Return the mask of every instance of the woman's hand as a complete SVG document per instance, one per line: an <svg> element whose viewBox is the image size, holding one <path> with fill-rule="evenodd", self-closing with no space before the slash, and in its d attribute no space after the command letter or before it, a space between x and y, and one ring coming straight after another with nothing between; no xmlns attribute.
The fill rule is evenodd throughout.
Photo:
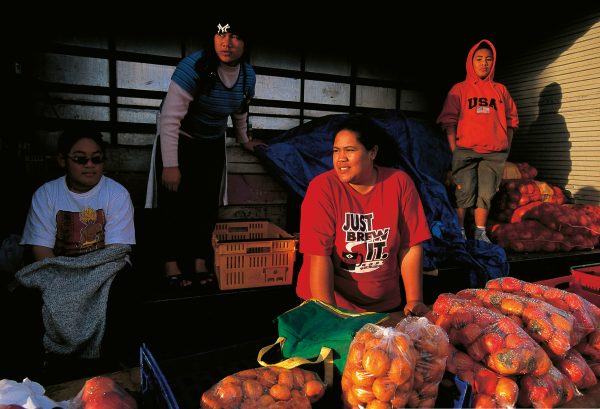
<svg viewBox="0 0 600 409"><path fill-rule="evenodd" d="M165 167L162 172L162 183L165 188L170 191L177 192L179 186L181 181L181 175L180 171L178 167Z"/></svg>
<svg viewBox="0 0 600 409"><path fill-rule="evenodd" d="M407 302L407 303L404 309L404 314L407 316L424 316L430 310L424 303L420 301L415 301L417 302Z"/></svg>
<svg viewBox="0 0 600 409"><path fill-rule="evenodd" d="M243 147L248 150L252 152L254 152L256 146L268 146L265 142L259 139L252 139L247 142L243 143L242 144Z"/></svg>

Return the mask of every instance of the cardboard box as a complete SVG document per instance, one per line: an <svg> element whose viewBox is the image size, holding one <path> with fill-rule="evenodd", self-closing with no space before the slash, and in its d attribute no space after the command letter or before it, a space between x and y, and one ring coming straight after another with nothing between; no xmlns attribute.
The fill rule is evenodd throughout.
<svg viewBox="0 0 600 409"><path fill-rule="evenodd" d="M260 287L291 284L293 280L293 270L295 259L297 243L296 238L271 222L264 220L241 221L225 221L217 223L212 237L212 241L215 257L215 270L220 290Z"/></svg>

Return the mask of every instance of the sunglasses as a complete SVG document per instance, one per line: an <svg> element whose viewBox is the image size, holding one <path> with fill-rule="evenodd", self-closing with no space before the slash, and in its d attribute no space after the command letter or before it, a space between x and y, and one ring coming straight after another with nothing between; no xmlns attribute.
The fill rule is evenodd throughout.
<svg viewBox="0 0 600 409"><path fill-rule="evenodd" d="M80 165L85 165L90 161L94 164L100 164L104 162L105 160L104 156L97 156L89 157L89 158L85 156L66 156L74 162Z"/></svg>

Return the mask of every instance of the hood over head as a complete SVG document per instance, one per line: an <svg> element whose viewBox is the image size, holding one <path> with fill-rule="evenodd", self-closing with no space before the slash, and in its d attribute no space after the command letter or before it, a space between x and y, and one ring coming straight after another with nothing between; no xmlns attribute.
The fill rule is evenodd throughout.
<svg viewBox="0 0 600 409"><path fill-rule="evenodd" d="M493 81L494 76L495 72L495 68L497 57L495 48L492 42L485 39L483 39L478 42L470 49L466 62L466 70L467 74L466 79L474 82L479 81ZM489 73L487 77L482 80L475 72L473 65L473 58L476 51L481 48L488 48L492 50L493 61L492 66Z"/></svg>

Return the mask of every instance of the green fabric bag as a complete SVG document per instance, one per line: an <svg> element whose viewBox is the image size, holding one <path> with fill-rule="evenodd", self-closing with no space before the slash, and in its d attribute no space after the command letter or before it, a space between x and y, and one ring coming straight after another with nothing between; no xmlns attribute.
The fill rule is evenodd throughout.
<svg viewBox="0 0 600 409"><path fill-rule="evenodd" d="M276 366L291 368L304 364L310 364L325 362L325 381L329 386L333 377L333 365L343 374L349 348L356 332L368 323L379 323L389 316L385 313L366 312L359 313L336 307L315 299L305 301L298 306L285 312L276 318L279 337L276 342L261 349L258 355L258 362L264 366ZM276 345L280 345L284 360L274 364L268 364L262 360L263 355Z"/></svg>

